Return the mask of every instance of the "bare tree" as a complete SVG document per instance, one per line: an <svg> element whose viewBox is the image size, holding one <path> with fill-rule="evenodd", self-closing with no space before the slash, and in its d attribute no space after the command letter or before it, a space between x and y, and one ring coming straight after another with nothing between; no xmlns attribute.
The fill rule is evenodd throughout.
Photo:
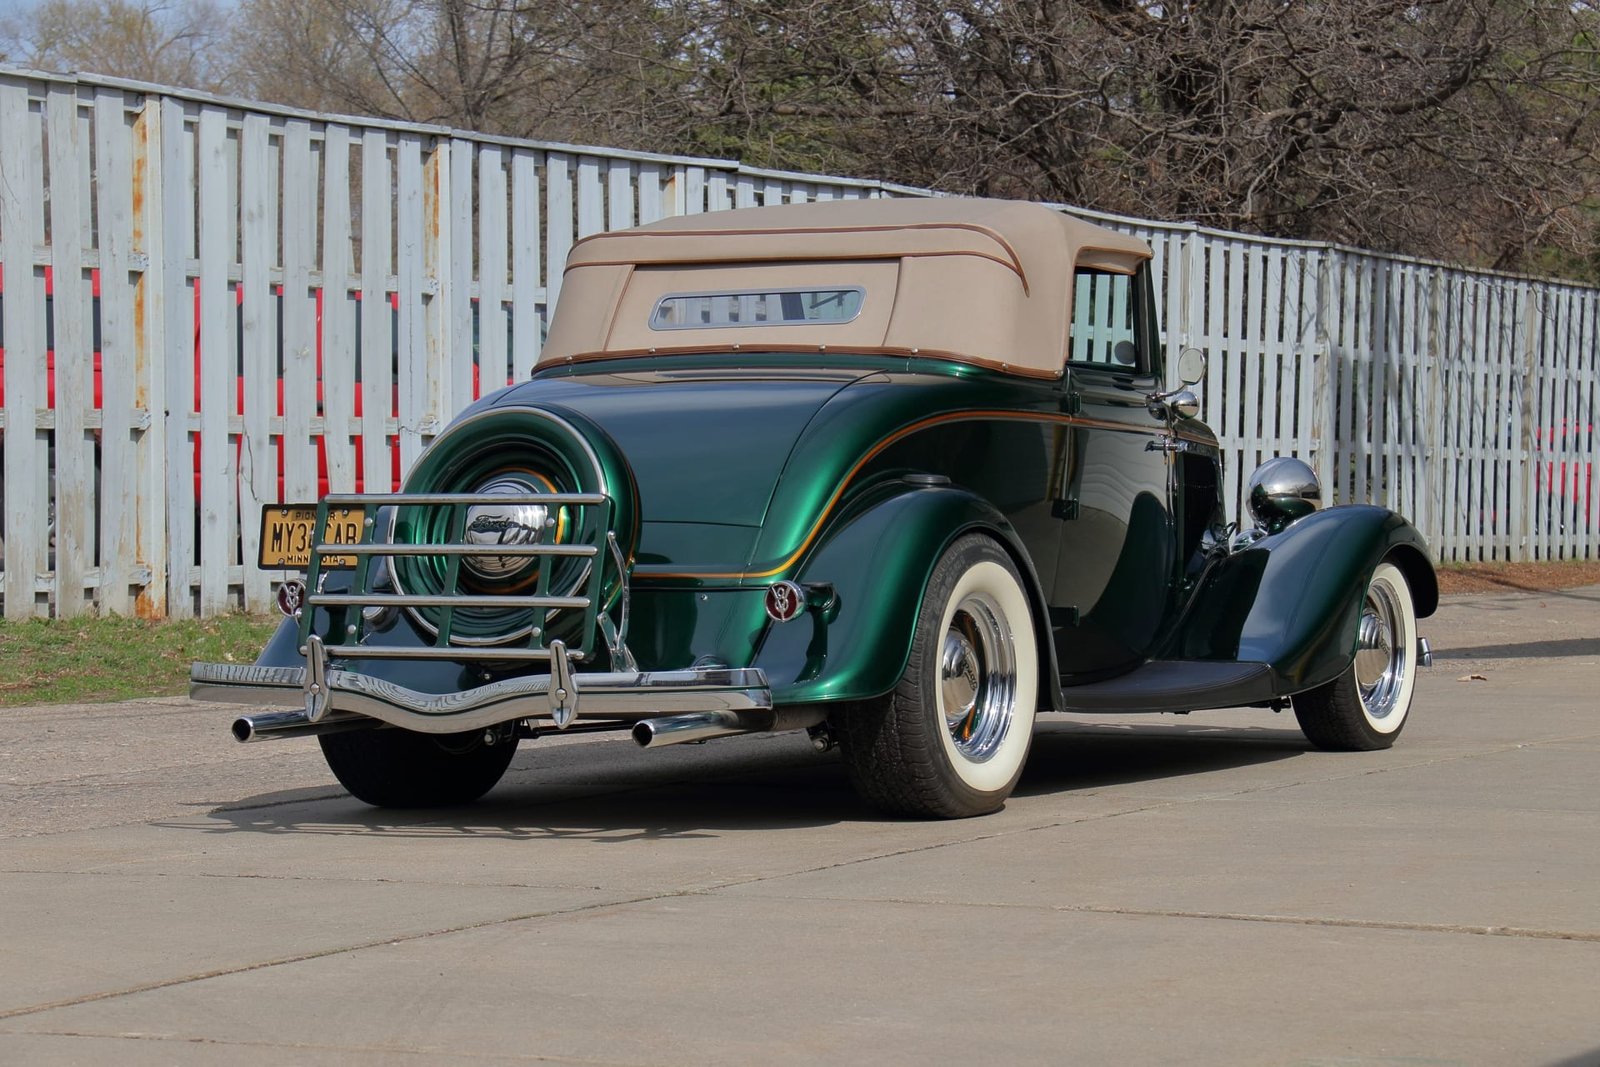
<svg viewBox="0 0 1600 1067"><path fill-rule="evenodd" d="M1540 248L1583 250L1592 242L1597 107L1600 91L1592 5L1561 0L1162 0L894 0L776 5L757 0L708 0L729 69L705 84L694 119L764 129L781 153L788 133L826 119L836 142L860 154L850 169L962 191L1027 196L1277 235L1327 238L1422 254L1463 257L1503 266L1526 265Z"/></svg>
<svg viewBox="0 0 1600 1067"><path fill-rule="evenodd" d="M0 36L0 52L22 61L200 85L311 108L376 115L511 135L740 158L755 164L888 178L958 192L1028 197L1282 236L1318 238L1502 266L1591 270L1600 187L1596 157L1600 75L1597 0L244 0L228 19L227 48L210 0L47 0Z"/></svg>
<svg viewBox="0 0 1600 1067"><path fill-rule="evenodd" d="M947 6L917 13L935 69L950 80L948 119L961 140L991 147L1023 190L1094 205L1277 235L1320 237L1427 254L1462 255L1512 266L1537 244L1587 241L1578 207L1593 197L1597 71L1590 39L1594 14L1581 5L1491 0L1345 0L1309 4L1256 0L1154 5L1136 0L1034 0L1025 4L963 8L953 28ZM992 167L966 177L971 185L995 179Z"/></svg>
<svg viewBox="0 0 1600 1067"><path fill-rule="evenodd" d="M624 33L583 38L583 63L637 59L635 78L612 81L591 102L604 109L613 139L799 169L823 169L890 178L960 192L1033 197L1282 236L1313 237L1509 266L1535 264L1552 249L1583 254L1594 237L1596 113L1600 92L1593 5L1557 0L672 0L659 0ZM671 108L652 107L644 87L669 85Z"/></svg>
<svg viewBox="0 0 1600 1067"><path fill-rule="evenodd" d="M228 75L215 61L215 49L223 33L223 21L213 0L179 0L170 4L156 0L45 0L35 6L17 12L0 22L0 58L38 68L65 72L82 71L209 90L219 88Z"/></svg>
<svg viewBox="0 0 1600 1067"><path fill-rule="evenodd" d="M573 116L604 116L608 108L585 42L615 33L615 27L580 4L519 5L508 0L245 0L233 38L234 67L245 92L278 102L523 136L581 136L587 129L570 121ZM608 55L628 51L613 40L603 51Z"/></svg>

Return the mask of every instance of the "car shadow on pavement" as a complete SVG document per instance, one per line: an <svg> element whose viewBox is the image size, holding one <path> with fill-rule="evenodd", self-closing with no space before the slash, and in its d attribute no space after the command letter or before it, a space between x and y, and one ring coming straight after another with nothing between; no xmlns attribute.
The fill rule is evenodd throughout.
<svg viewBox="0 0 1600 1067"><path fill-rule="evenodd" d="M1207 726L1202 720L1180 723L1139 721L1124 725L1090 725L1047 718L1037 728L1029 758L1017 791L1019 795L1036 795L1071 789L1088 789L1211 773L1293 758L1307 753L1311 748L1291 719L1288 728L1264 729Z"/></svg>
<svg viewBox="0 0 1600 1067"><path fill-rule="evenodd" d="M215 832L355 834L368 833L400 837L470 836L474 837L590 839L603 842L715 836L731 831L789 829L832 824L869 815L857 802L836 756L817 756L801 736L799 743L765 744L759 739L646 753L631 746L586 745L541 749L537 743L522 746L503 781L478 803L456 808L375 809L342 792L332 797L296 790L255 795L207 812L203 826L191 820L169 825Z"/></svg>
<svg viewBox="0 0 1600 1067"><path fill-rule="evenodd" d="M701 837L740 831L796 829L843 823L903 821L868 809L854 794L837 753L818 755L800 738L755 738L648 753L625 746L581 745L541 750L537 744L523 746L504 780L479 803L452 809L374 809L347 795L322 789L287 790L246 797L207 812L202 823L190 819L162 824L210 833L375 834L400 837L464 836L506 838L589 839L608 842ZM1031 796L1209 773L1291 758L1309 750L1298 730L1257 730L1182 724L1113 726L1041 721L1017 795Z"/></svg>
<svg viewBox="0 0 1600 1067"><path fill-rule="evenodd" d="M1600 637L1577 638L1477 646L1458 648L1437 648L1433 653L1435 659L1445 660L1458 659L1466 660L1493 659L1554 658L1600 656Z"/></svg>
<svg viewBox="0 0 1600 1067"><path fill-rule="evenodd" d="M1600 1046L1589 1051L1545 1065L1545 1067L1597 1067L1600 1063Z"/></svg>

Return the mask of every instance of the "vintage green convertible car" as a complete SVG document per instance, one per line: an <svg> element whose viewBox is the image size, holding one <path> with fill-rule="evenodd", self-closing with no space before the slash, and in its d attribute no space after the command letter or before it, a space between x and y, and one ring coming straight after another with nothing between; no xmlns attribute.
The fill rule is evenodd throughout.
<svg viewBox="0 0 1600 1067"><path fill-rule="evenodd" d="M1436 578L1422 537L1403 517L1373 505L1320 509L1317 479L1300 460L1269 461L1249 481L1250 530L1224 525L1217 439L1195 419L1204 355L1184 353L1180 388L1168 391L1146 243L1031 204L938 199L817 203L685 217L583 239L572 252L546 347L530 380L479 399L430 445L396 496L328 495L315 510L274 509L264 519L263 553L282 566L301 541L308 575L279 594L287 619L255 665L195 664L194 696L293 709L236 719L239 740L316 734L335 776L360 800L391 807L471 802L498 782L519 740L553 730L626 730L646 748L758 731L808 730L820 750L838 746L857 789L874 806L922 815L968 816L997 810L1019 780L1037 713L1171 711L1290 704L1312 745L1330 749L1387 748L1403 728L1427 649L1416 624L1437 606Z"/></svg>

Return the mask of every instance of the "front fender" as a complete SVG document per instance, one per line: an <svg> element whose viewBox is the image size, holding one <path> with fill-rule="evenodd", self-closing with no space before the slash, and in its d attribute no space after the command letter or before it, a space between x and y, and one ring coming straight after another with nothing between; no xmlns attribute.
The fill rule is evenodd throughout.
<svg viewBox="0 0 1600 1067"><path fill-rule="evenodd" d="M991 535L1013 557L1033 605L1036 641L1051 684L1040 685L1051 707L1059 697L1053 642L1049 640L1044 605L1036 572L1011 524L989 502L967 491L947 486L912 488L899 482L866 496L841 519L796 575L800 583L830 582L838 598L835 611L812 611L792 622L770 624L752 665L763 668L778 703L834 702L872 698L894 689L906 667L926 585L942 553L962 534L979 529Z"/></svg>
<svg viewBox="0 0 1600 1067"><path fill-rule="evenodd" d="M1273 668L1276 692L1286 696L1334 680L1352 663L1361 605L1370 578L1380 562L1391 557L1408 578L1419 617L1430 616L1438 604L1437 582L1424 539L1406 519L1382 507L1351 504L1319 511L1217 562L1206 571L1168 644L1166 655L1179 659L1230 660L1267 663Z"/></svg>

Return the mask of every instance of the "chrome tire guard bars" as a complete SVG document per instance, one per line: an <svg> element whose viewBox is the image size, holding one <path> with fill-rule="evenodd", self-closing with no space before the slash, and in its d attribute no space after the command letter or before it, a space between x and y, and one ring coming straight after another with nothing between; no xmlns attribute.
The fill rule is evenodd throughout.
<svg viewBox="0 0 1600 1067"><path fill-rule="evenodd" d="M193 663L190 692L195 699L299 710L240 717L232 725L239 741L387 726L428 734L459 734L526 720L546 720L564 731L581 716L587 729L624 729L632 724L634 739L646 748L741 733L808 727L822 718L820 710L774 709L766 677L760 669L713 666L667 671L639 671L626 643L629 602L628 562L605 522L612 501L604 494L532 493L515 496L478 493L427 493L378 496L357 494L329 495L319 503L315 529L325 529L330 507L437 507L457 509L452 538L423 544L375 540L376 524L369 516L359 543L318 543L312 548L305 613L296 612L305 667ZM360 637L364 608L395 606L569 608L584 611L579 648L545 637L535 625L521 645L460 645L450 639L448 622L437 630L433 646L366 645ZM585 543L496 545L492 550L463 540L466 507L509 501L556 506L587 506L596 512L584 525ZM460 595L454 588L460 560L475 551L510 556L587 556L595 561L580 589L552 594L547 571L531 596ZM548 661L548 673L509 678L460 691L437 694L418 692L382 678L330 665L384 657L468 661ZM448 563L444 596L375 592L370 586L371 563L379 557L430 555L441 555ZM323 562L330 557L355 558L352 593L322 592ZM353 636L352 644L327 644L311 630L311 608L337 611L333 631ZM615 623L600 603L604 561L609 561L620 577ZM576 673L572 665L589 661L596 635L606 642L613 671Z"/></svg>

